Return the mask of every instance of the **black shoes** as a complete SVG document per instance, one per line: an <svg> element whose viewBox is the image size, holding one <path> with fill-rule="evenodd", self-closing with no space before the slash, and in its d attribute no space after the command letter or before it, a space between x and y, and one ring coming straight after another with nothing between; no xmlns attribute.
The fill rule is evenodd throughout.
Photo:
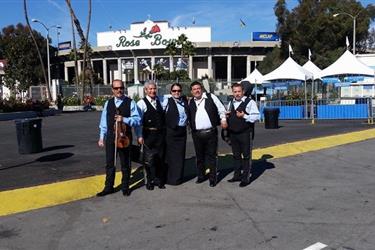
<svg viewBox="0 0 375 250"><path fill-rule="evenodd" d="M239 187L245 187L251 183L249 179L248 181L241 181L239 185Z"/></svg>
<svg viewBox="0 0 375 250"><path fill-rule="evenodd" d="M202 183L207 180L207 177L205 176L203 177L198 177L195 183L198 184Z"/></svg>
<svg viewBox="0 0 375 250"><path fill-rule="evenodd" d="M215 187L217 183L217 181L215 180L211 180L210 178L209 182L209 186L211 187Z"/></svg>
<svg viewBox="0 0 375 250"><path fill-rule="evenodd" d="M232 179L226 180L231 183L236 182L240 182L241 180L241 178L239 177L233 176L235 177L230 178Z"/></svg>
<svg viewBox="0 0 375 250"><path fill-rule="evenodd" d="M130 196L131 192L131 190L129 189L124 189L123 191L122 189L123 196Z"/></svg>
<svg viewBox="0 0 375 250"><path fill-rule="evenodd" d="M159 189L166 189L165 185L163 183L159 183L158 186Z"/></svg>
<svg viewBox="0 0 375 250"><path fill-rule="evenodd" d="M154 184L150 182L147 182L146 185L146 189L152 191L150 190L154 190Z"/></svg>
<svg viewBox="0 0 375 250"><path fill-rule="evenodd" d="M101 197L114 193L114 189L113 188L109 189L107 189L105 188L104 190L96 194L97 197Z"/></svg>

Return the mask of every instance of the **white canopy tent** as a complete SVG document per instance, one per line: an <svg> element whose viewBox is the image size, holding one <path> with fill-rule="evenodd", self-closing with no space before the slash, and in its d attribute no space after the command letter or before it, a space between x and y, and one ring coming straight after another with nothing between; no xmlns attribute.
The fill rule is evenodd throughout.
<svg viewBox="0 0 375 250"><path fill-rule="evenodd" d="M254 69L252 73L244 79L240 82L247 81L253 84L262 84L263 82L264 76L256 69Z"/></svg>
<svg viewBox="0 0 375 250"><path fill-rule="evenodd" d="M318 76L319 78L331 76L342 75L355 75L374 76L374 70L367 66L361 62L348 50L346 50L344 54L333 63L329 66L323 70L322 70Z"/></svg>
<svg viewBox="0 0 375 250"><path fill-rule="evenodd" d="M312 78L313 74L309 71L305 69L297 63L290 57L289 56L287 60L286 61L273 71L265 75L264 78L265 81L284 80L299 80L304 81Z"/></svg>
<svg viewBox="0 0 375 250"><path fill-rule="evenodd" d="M319 77L319 75L322 70L318 67L310 60L306 62L302 67L306 70L307 70L313 74L313 78L316 79L320 78Z"/></svg>

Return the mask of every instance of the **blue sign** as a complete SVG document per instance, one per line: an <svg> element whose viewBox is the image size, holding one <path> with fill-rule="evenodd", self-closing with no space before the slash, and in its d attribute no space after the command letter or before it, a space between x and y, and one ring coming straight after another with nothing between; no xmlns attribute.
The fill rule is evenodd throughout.
<svg viewBox="0 0 375 250"><path fill-rule="evenodd" d="M337 83L341 82L339 78L333 77L325 77L327 78L322 78L322 80L323 84L336 83Z"/></svg>
<svg viewBox="0 0 375 250"><path fill-rule="evenodd" d="M364 76L346 76L348 77L344 77L344 80L348 82L355 82L362 81L364 80Z"/></svg>
<svg viewBox="0 0 375 250"><path fill-rule="evenodd" d="M274 32L253 32L252 35L252 40L255 41L280 41L280 38L278 34Z"/></svg>
<svg viewBox="0 0 375 250"><path fill-rule="evenodd" d="M69 41L65 42L62 42L58 44L58 49L61 50L66 50L71 49L71 42Z"/></svg>

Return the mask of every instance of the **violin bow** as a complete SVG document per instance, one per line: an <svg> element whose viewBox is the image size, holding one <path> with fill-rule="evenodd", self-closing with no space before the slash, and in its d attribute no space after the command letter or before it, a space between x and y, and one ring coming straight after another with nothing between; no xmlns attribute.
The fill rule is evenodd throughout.
<svg viewBox="0 0 375 250"><path fill-rule="evenodd" d="M118 136L117 131L118 127L118 123L119 122L115 121L115 144L114 159L114 165L116 168L117 158L117 142Z"/></svg>

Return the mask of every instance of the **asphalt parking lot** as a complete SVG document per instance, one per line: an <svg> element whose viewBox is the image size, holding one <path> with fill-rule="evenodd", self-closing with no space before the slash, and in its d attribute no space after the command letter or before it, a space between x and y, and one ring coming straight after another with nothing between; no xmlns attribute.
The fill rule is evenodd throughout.
<svg viewBox="0 0 375 250"><path fill-rule="evenodd" d="M255 249L298 250L313 246L317 249L338 249L372 250L375 245L375 214L374 210L375 198L375 170L373 162L373 151L375 139L360 142L279 159L273 159L255 163L255 167L258 171L251 184L244 189L223 180L214 188L209 188L207 183L197 184L192 180L174 188L169 186L164 190L147 191L143 187L126 199L120 192L103 198L91 198L53 207L0 217L0 249Z"/></svg>
<svg viewBox="0 0 375 250"><path fill-rule="evenodd" d="M23 187L27 187L66 180L80 178L104 173L105 159L105 152L97 146L99 129L98 128L100 112L65 113L57 116L44 117L42 122L43 152L34 154L22 155L18 154L16 131L14 121L6 121L0 122L0 191ZM264 129L264 124L256 124L254 148L262 148L290 142L366 129L374 127L361 120L343 120L341 121L319 121L313 125L308 121L279 121L280 129ZM194 149L190 135L188 139L186 157L192 162L191 167L193 168ZM219 138L219 153L225 154L231 151L228 145Z"/></svg>

